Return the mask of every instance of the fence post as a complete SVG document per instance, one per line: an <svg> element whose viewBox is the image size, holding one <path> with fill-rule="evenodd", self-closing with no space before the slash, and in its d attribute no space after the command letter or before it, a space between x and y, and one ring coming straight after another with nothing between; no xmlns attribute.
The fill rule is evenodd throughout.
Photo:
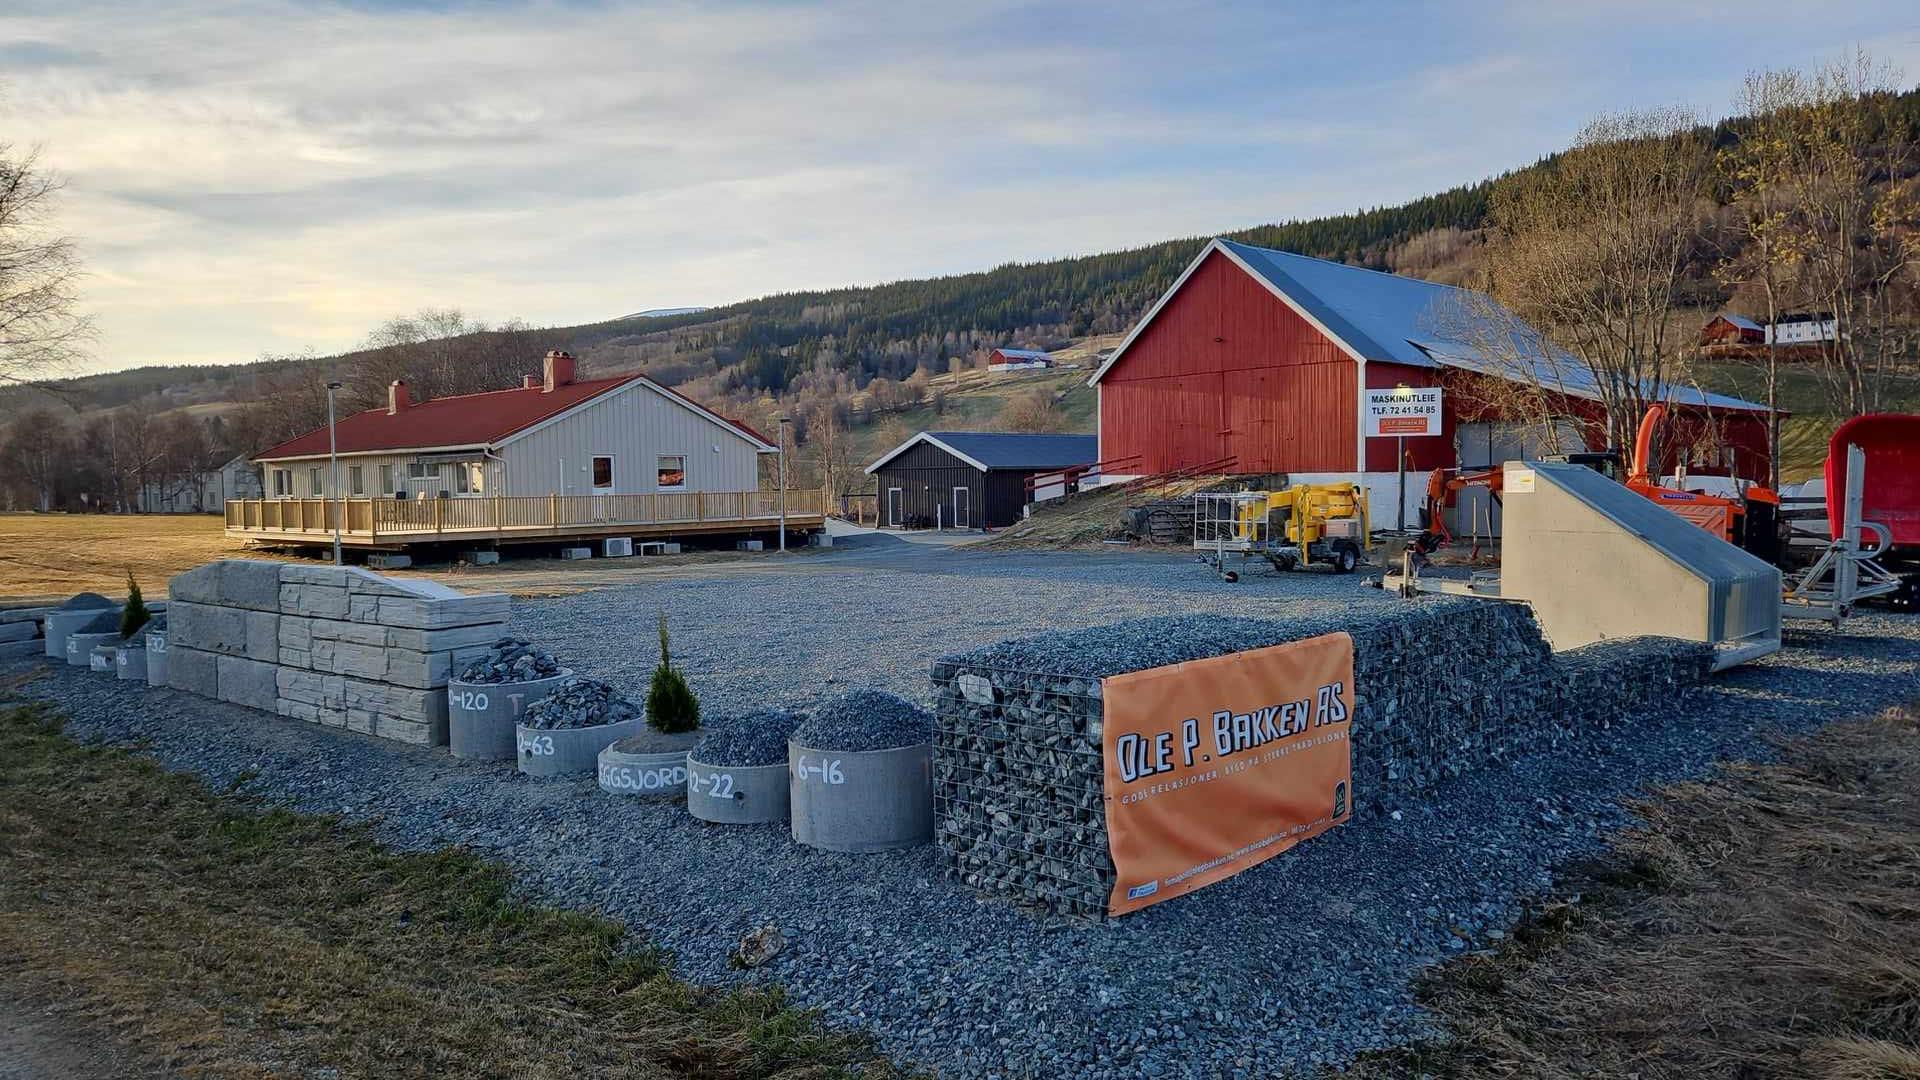
<svg viewBox="0 0 1920 1080"><path fill-rule="evenodd" d="M558 506L558 493L549 493L549 530L557 532L559 523Z"/></svg>
<svg viewBox="0 0 1920 1080"><path fill-rule="evenodd" d="M439 533L443 531L444 510L443 505L444 500L436 497L432 501L434 509L433 512L433 521L435 532Z"/></svg>

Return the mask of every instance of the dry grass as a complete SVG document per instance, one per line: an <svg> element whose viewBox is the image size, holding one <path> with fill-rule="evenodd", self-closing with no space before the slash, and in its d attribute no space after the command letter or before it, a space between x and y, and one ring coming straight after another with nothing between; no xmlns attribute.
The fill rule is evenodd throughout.
<svg viewBox="0 0 1920 1080"><path fill-rule="evenodd" d="M1625 836L1608 862L1591 870L1582 904L1544 907L1502 951L1449 965L1428 989L1429 1002L1457 1039L1443 1048L1395 1054L1367 1063L1366 1073L1558 1078L1595 1076L1785 1078L1912 1080L1920 1077L1920 713L1909 709L1829 728L1789 744L1776 764L1730 766L1712 780L1672 787L1637 808L1646 823Z"/></svg>
<svg viewBox="0 0 1920 1080"><path fill-rule="evenodd" d="M81 1025L101 1025L159 1065L196 1077L601 1077L810 1078L895 1075L859 1038L822 1032L812 1017L785 1006L777 993L705 991L674 979L653 952L635 948L614 922L534 907L515 900L503 868L459 851L400 855L334 820L260 807L116 750L82 747L57 734L49 714L37 708L0 709L0 993L21 1001L56 1002Z"/></svg>
<svg viewBox="0 0 1920 1080"><path fill-rule="evenodd" d="M78 591L94 591L115 597L124 596L126 575L131 569L149 596L162 597L169 576L208 561L237 554L243 546L224 537L222 519L213 515L124 515L4 513L0 515L0 599L63 599Z"/></svg>
<svg viewBox="0 0 1920 1080"><path fill-rule="evenodd" d="M1121 516L1125 510L1155 502L1190 499L1195 493L1223 482L1223 477L1209 476L1150 485L1136 490L1116 486L1097 488L1035 505L1030 517L1000 532L986 542L990 545L1031 548L1065 548L1099 546L1104 539L1122 537Z"/></svg>

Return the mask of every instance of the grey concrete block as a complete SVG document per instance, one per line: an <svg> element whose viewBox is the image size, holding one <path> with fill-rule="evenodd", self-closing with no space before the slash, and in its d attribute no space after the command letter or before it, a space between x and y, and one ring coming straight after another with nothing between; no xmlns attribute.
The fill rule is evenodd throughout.
<svg viewBox="0 0 1920 1080"><path fill-rule="evenodd" d="M811 534L808 538L808 546L819 548L829 548L833 546L833 537L824 531Z"/></svg>
<svg viewBox="0 0 1920 1080"><path fill-rule="evenodd" d="M11 660L43 658L43 643L38 639L29 639L22 641L0 643L0 660Z"/></svg>
<svg viewBox="0 0 1920 1080"><path fill-rule="evenodd" d="M385 629L385 642L389 647L418 652L433 652L489 645L503 635L503 627L495 621L473 625L430 630L398 627Z"/></svg>
<svg viewBox="0 0 1920 1080"><path fill-rule="evenodd" d="M171 638L171 626L170 622L170 640L167 650L167 685L175 689L209 698L218 698L217 654L181 645L176 638Z"/></svg>
<svg viewBox="0 0 1920 1080"><path fill-rule="evenodd" d="M348 591L344 584L332 585L292 582L283 582L280 587L279 612L284 615L333 619L346 619L349 611Z"/></svg>
<svg viewBox="0 0 1920 1080"><path fill-rule="evenodd" d="M440 746L447 744L446 721L428 722L415 721L386 715L376 715L373 732L376 736L421 746Z"/></svg>
<svg viewBox="0 0 1920 1080"><path fill-rule="evenodd" d="M328 641L339 641L365 645L382 647L388 644L390 632L388 628L375 624L361 623L339 620L324 620L316 619L309 623L310 644Z"/></svg>
<svg viewBox="0 0 1920 1080"><path fill-rule="evenodd" d="M409 688L348 678L343 683L345 706L349 709L427 723L444 725L447 717L447 696L444 690Z"/></svg>
<svg viewBox="0 0 1920 1080"><path fill-rule="evenodd" d="M280 616L278 645L281 650L289 649L306 650L310 648L313 640L314 619L293 615L284 614Z"/></svg>
<svg viewBox="0 0 1920 1080"><path fill-rule="evenodd" d="M736 550L741 551L756 552L764 550L764 542L759 540L743 540L736 543Z"/></svg>
<svg viewBox="0 0 1920 1080"><path fill-rule="evenodd" d="M281 666L276 669L276 692L281 700L290 700L317 707L345 707L345 677Z"/></svg>
<svg viewBox="0 0 1920 1080"><path fill-rule="evenodd" d="M277 668L276 664L235 656L222 655L217 657L217 695L220 700L277 713Z"/></svg>
<svg viewBox="0 0 1920 1080"><path fill-rule="evenodd" d="M483 594L447 599L425 600L413 598L380 598L377 621L386 627L429 630L504 623L509 615L509 598L503 594Z"/></svg>
<svg viewBox="0 0 1920 1080"><path fill-rule="evenodd" d="M340 711L343 721L342 726L351 731L369 735L373 734L375 722L375 714L363 709L350 709Z"/></svg>
<svg viewBox="0 0 1920 1080"><path fill-rule="evenodd" d="M35 622L41 620L54 609L47 607L36 607L32 608L12 608L0 609L0 625L6 625L21 622Z"/></svg>
<svg viewBox="0 0 1920 1080"><path fill-rule="evenodd" d="M593 558L593 553L591 547L565 547L560 550L560 558L564 560L587 560Z"/></svg>
<svg viewBox="0 0 1920 1080"><path fill-rule="evenodd" d="M39 628L35 622L24 620L7 623L0 623L0 643L6 643L31 640L37 638L39 634Z"/></svg>
<svg viewBox="0 0 1920 1080"><path fill-rule="evenodd" d="M501 555L499 551L470 551L461 553L461 558L471 565L477 566L494 565L500 563Z"/></svg>
<svg viewBox="0 0 1920 1080"><path fill-rule="evenodd" d="M215 561L174 575L169 581L168 595L171 601L213 605L220 604L222 599L220 587L221 562Z"/></svg>
<svg viewBox="0 0 1920 1080"><path fill-rule="evenodd" d="M405 579L388 577L363 568L348 568L346 581L349 592L355 595L410 597L429 599L458 597L464 594L450 587L430 580L414 578Z"/></svg>
<svg viewBox="0 0 1920 1080"><path fill-rule="evenodd" d="M376 570L388 570L409 568L413 563L409 555L394 553L374 553L367 556L367 565Z"/></svg>
<svg viewBox="0 0 1920 1080"><path fill-rule="evenodd" d="M280 576L282 564L270 561L233 559L219 562L219 589L222 604L254 611L279 613L280 608Z"/></svg>

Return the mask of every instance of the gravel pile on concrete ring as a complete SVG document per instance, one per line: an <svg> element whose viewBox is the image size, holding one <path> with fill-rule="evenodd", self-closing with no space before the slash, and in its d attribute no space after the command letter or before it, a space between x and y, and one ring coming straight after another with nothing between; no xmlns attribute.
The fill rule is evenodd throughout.
<svg viewBox="0 0 1920 1080"><path fill-rule="evenodd" d="M525 727L548 730L583 728L621 722L644 715L643 709L622 696L617 688L599 679L576 678L563 684L560 689L529 706L520 721Z"/></svg>
<svg viewBox="0 0 1920 1080"><path fill-rule="evenodd" d="M461 682L486 684L533 681L559 675L561 667L551 654L538 648L523 638L503 637L492 644L486 652L475 657L463 667L458 677Z"/></svg>
<svg viewBox="0 0 1920 1080"><path fill-rule="evenodd" d="M806 718L803 714L780 709L763 709L736 714L717 716L703 724L703 736L690 755L690 759L708 765L739 767L785 765L788 759L788 740L795 730Z"/></svg>
<svg viewBox="0 0 1920 1080"><path fill-rule="evenodd" d="M119 631L121 622L120 612L108 610L71 629L70 634L97 634Z"/></svg>
<svg viewBox="0 0 1920 1080"><path fill-rule="evenodd" d="M58 606L55 610L64 611L73 611L98 608L110 608L116 606L111 600L99 594L91 592L83 592L70 598Z"/></svg>
<svg viewBox="0 0 1920 1080"><path fill-rule="evenodd" d="M809 708L807 719L791 734L792 741L798 745L816 749L855 752L884 750L929 743L933 739L934 719L929 711L894 694L867 688L859 688L825 700Z"/></svg>

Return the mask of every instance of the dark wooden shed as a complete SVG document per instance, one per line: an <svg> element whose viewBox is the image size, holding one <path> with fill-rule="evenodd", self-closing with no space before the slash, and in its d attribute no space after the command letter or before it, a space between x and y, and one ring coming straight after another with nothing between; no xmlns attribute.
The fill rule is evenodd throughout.
<svg viewBox="0 0 1920 1080"><path fill-rule="evenodd" d="M1033 476L1091 464L1097 459L1097 436L974 432L922 432L877 460L864 470L877 478L879 519L882 526L916 528L1001 528L1018 522L1030 498L1029 481Z"/></svg>

